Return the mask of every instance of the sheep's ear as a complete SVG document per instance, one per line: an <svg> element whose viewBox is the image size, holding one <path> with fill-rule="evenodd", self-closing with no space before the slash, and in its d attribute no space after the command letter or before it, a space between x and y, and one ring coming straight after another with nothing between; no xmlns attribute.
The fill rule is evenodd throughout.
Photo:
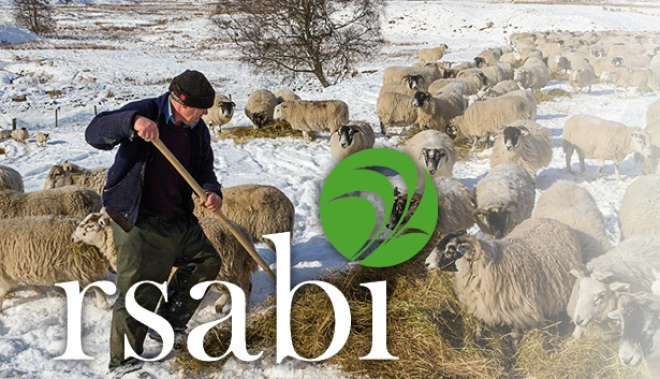
<svg viewBox="0 0 660 379"><path fill-rule="evenodd" d="M425 156L426 152L429 149L425 148L422 148L418 160L420 160Z"/></svg>
<svg viewBox="0 0 660 379"><path fill-rule="evenodd" d="M103 215L99 218L98 222L100 226L104 228L108 226L110 221L108 217L104 215Z"/></svg>
<svg viewBox="0 0 660 379"><path fill-rule="evenodd" d="M571 269L570 271L570 275L571 274L576 277L576 278L581 279L585 277L584 272L581 270L575 269Z"/></svg>
<svg viewBox="0 0 660 379"><path fill-rule="evenodd" d="M529 135L529 131L530 132L528 128L524 126L519 126L518 128L521 132L521 134L526 136Z"/></svg>
<svg viewBox="0 0 660 379"><path fill-rule="evenodd" d="M616 281L609 284L609 289L618 293L628 292L630 289L630 285L627 283L620 282Z"/></svg>
<svg viewBox="0 0 660 379"><path fill-rule="evenodd" d="M617 310L613 310L615 311L612 311L607 314L608 318L612 320L617 321L617 323L621 321L620 312Z"/></svg>

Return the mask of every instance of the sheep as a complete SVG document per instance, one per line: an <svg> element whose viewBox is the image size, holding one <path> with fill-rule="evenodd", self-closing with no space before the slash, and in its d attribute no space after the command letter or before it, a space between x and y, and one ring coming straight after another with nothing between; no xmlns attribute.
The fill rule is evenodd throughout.
<svg viewBox="0 0 660 379"><path fill-rule="evenodd" d="M534 180L525 169L514 163L504 163L496 166L483 178L477 183L474 190L475 194L477 209L475 213L476 222L482 231L501 239L523 221L531 217L535 199L535 187Z"/></svg>
<svg viewBox="0 0 660 379"><path fill-rule="evenodd" d="M611 245L608 239L604 217L588 190L572 182L561 180L556 182L540 195L531 217L538 217L554 219L572 227L580 240L583 259L587 262L611 249Z"/></svg>
<svg viewBox="0 0 660 379"><path fill-rule="evenodd" d="M73 185L85 186L94 190L99 194L103 194L103 189L106 183L107 179L108 168L87 169L67 161L55 165L50 169L44 185L44 189L50 189Z"/></svg>
<svg viewBox="0 0 660 379"><path fill-rule="evenodd" d="M467 311L489 326L507 326L518 332L539 326L546 320L554 318L565 310L575 278L570 275L571 268L581 265L581 255L579 242L571 228L555 220L539 218L534 218L525 221L516 227L507 238L499 240L489 238L464 235L453 236L450 252L456 267L455 277L456 289L459 301L466 307ZM439 267L439 255L436 249L426 261L429 270Z"/></svg>
<svg viewBox="0 0 660 379"><path fill-rule="evenodd" d="M452 177L453 167L457 159L457 156L452 139L442 131L432 130L426 130L416 134L405 142L404 148L404 152L414 160L419 170L427 170L433 178L441 176L448 177Z"/></svg>
<svg viewBox="0 0 660 379"><path fill-rule="evenodd" d="M12 131L10 130L3 130L1 131L0 132L0 141L4 141L12 137Z"/></svg>
<svg viewBox="0 0 660 379"><path fill-rule="evenodd" d="M396 92L406 94L411 96L415 94L417 91L425 89L425 83L423 77L420 75L405 75L401 83L385 83L381 88L379 93L382 94L388 92Z"/></svg>
<svg viewBox="0 0 660 379"><path fill-rule="evenodd" d="M536 174L538 170L549 165L552 159L552 145L549 130L532 120L518 120L511 123L500 131L500 135L494 145L490 160L490 166L494 167L499 164L504 163L517 163L528 171L532 178L536 178Z"/></svg>
<svg viewBox="0 0 660 379"><path fill-rule="evenodd" d="M457 117L450 121L450 125L467 138L473 139L473 144L470 152L475 149L480 139L486 137L497 134L502 127L516 120L523 119L536 119L536 106L535 102L531 102L527 96L502 96L472 104L465 111L464 115Z"/></svg>
<svg viewBox="0 0 660 379"><path fill-rule="evenodd" d="M383 85L393 83L397 85L405 82L405 78L408 76L420 76L424 82L419 84L424 87L424 88L434 81L441 78L440 72L437 66L425 66L422 68L403 66L392 66L385 69L383 73Z"/></svg>
<svg viewBox="0 0 660 379"><path fill-rule="evenodd" d="M229 282L239 285L249 299L252 283L251 274L257 271L257 265L235 236L216 218L201 218L199 223L207 237L221 257L222 265L216 280ZM81 242L98 248L109 261L112 268L116 270L117 259L110 217L102 213L92 213L77 225L76 229L71 233L71 237L74 242ZM214 305L217 313L227 313L229 295L218 287L213 287L222 294ZM241 225L232 222L232 224L247 241L252 242L250 235Z"/></svg>
<svg viewBox="0 0 660 379"><path fill-rule="evenodd" d="M624 194L618 214L618 222L622 241L636 235L660 235L660 198L660 175L650 175L639 177L629 185Z"/></svg>
<svg viewBox="0 0 660 379"><path fill-rule="evenodd" d="M588 115L574 115L567 120L562 134L562 147L566 155L566 169L571 174L571 158L574 151L578 154L581 172L586 171L584 160L586 158L599 159L598 178L602 174L605 160L614 160L616 180L620 180L618 164L632 152L636 152L642 155L648 164L650 164L651 152L651 140L649 134L637 128L629 128L620 123Z"/></svg>
<svg viewBox="0 0 660 379"><path fill-rule="evenodd" d="M660 120L660 98L659 98L649 105L646 112L646 120L647 126L653 122L657 120Z"/></svg>
<svg viewBox="0 0 660 379"><path fill-rule="evenodd" d="M273 121L273 115L275 106L278 104L277 99L271 91L265 89L261 89L252 92L249 97L245 109L245 114L253 123L253 129L256 130Z"/></svg>
<svg viewBox="0 0 660 379"><path fill-rule="evenodd" d="M575 92L580 92L583 88L588 87L588 93L590 93L592 84L595 84L598 78L592 68L587 67L583 67L572 70L569 75L569 83L573 88Z"/></svg>
<svg viewBox="0 0 660 379"><path fill-rule="evenodd" d="M615 96L618 96L617 88L646 87L651 76L653 75L649 69L629 69L624 67L620 67L612 70L602 72L600 76L601 82L608 84L613 84Z"/></svg>
<svg viewBox="0 0 660 379"><path fill-rule="evenodd" d="M413 106L414 99L413 97L405 94L394 92L386 92L379 95L377 102L377 110L380 126L380 130L383 136L387 136L386 127L397 126L406 126L413 125L417 119L417 109Z"/></svg>
<svg viewBox="0 0 660 379"><path fill-rule="evenodd" d="M0 219L42 215L83 216L101 209L102 205L101 195L88 188L80 186L67 186L67 187L43 190L25 193L9 190L0 191Z"/></svg>
<svg viewBox="0 0 660 379"><path fill-rule="evenodd" d="M433 48L424 48L419 50L418 55L419 61L424 62L428 62L439 61L443 57L445 52L448 48L447 44L442 43L440 46Z"/></svg>
<svg viewBox="0 0 660 379"><path fill-rule="evenodd" d="M476 67L484 67L487 65L493 65L499 63L499 60L502 54L499 50L493 49L486 49L479 53L475 58L475 63L478 63ZM482 59L476 59L480 57Z"/></svg>
<svg viewBox="0 0 660 379"><path fill-rule="evenodd" d="M468 90L465 94L468 95L476 94L480 90L487 85L488 79L481 70L470 69L460 71L456 77L457 80L463 82L466 86Z"/></svg>
<svg viewBox="0 0 660 379"><path fill-rule="evenodd" d="M502 81L506 80L506 75L502 67L496 65L493 66L488 66L481 68L482 73L487 79L486 85L493 86Z"/></svg>
<svg viewBox="0 0 660 379"><path fill-rule="evenodd" d="M206 125L210 127L216 126L220 128L224 125L230 122L234 114L236 104L232 100L230 95L228 96L220 94L216 94L213 105L208 111L208 113L202 117Z"/></svg>
<svg viewBox="0 0 660 379"><path fill-rule="evenodd" d="M659 369L660 355L653 348L655 343L660 345L660 333L658 333L660 310L660 296L647 293L633 294L621 294L618 299L616 309L608 314L608 318L617 322L621 331L621 339L618 352L621 363L627 366L635 366L641 362L642 358L646 357L649 371L655 379L660 373Z"/></svg>
<svg viewBox="0 0 660 379"><path fill-rule="evenodd" d="M310 141L309 132L325 130L333 133L340 127L347 124L349 119L349 112L348 105L344 102L340 100L310 101L288 101L277 105L272 113L275 120L283 120L289 123L293 129L302 131L306 142Z"/></svg>
<svg viewBox="0 0 660 379"><path fill-rule="evenodd" d="M279 104L285 101L294 101L301 100L301 98L291 90L287 89L280 89L274 93L277 99L277 103Z"/></svg>
<svg viewBox="0 0 660 379"><path fill-rule="evenodd" d="M35 135L35 139L37 146L41 147L45 147L47 143L49 136L49 134L47 133L39 132Z"/></svg>
<svg viewBox="0 0 660 379"><path fill-rule="evenodd" d="M82 218L55 216L34 216L17 219L8 219L0 220L0 229L4 235L12 237L0 240L0 311L4 297L21 283L36 291L38 286L51 286L59 282L78 281L82 288L105 277L109 263L96 247L72 243L71 235ZM101 290L94 288L98 307L104 307L105 297Z"/></svg>
<svg viewBox="0 0 660 379"><path fill-rule="evenodd" d="M615 309L619 293L626 292L633 293L643 291L649 292L654 279L653 270L660 270L660 239L656 236L636 236L622 242L612 250L587 262L586 269L573 269L572 274L578 278L572 291L567 308L568 315L576 326L572 336L577 339L583 336L586 328L590 322L603 323L604 329L611 329L606 323L608 313Z"/></svg>
<svg viewBox="0 0 660 379"><path fill-rule="evenodd" d="M492 87L487 87L483 89L477 94L480 98L489 97L498 97L510 92L515 91L520 89L518 83L512 80L506 80L498 83Z"/></svg>
<svg viewBox="0 0 660 379"><path fill-rule="evenodd" d="M530 60L524 63L522 67L518 68L514 73L514 80L523 88L540 89L548 83L549 79L549 71L547 66L541 61L535 60Z"/></svg>
<svg viewBox="0 0 660 379"><path fill-rule="evenodd" d="M18 129L12 131L11 135L14 140L18 142L25 143L26 143L29 137L29 133L25 127Z"/></svg>
<svg viewBox="0 0 660 379"><path fill-rule="evenodd" d="M350 155L362 150L371 148L374 146L375 138L373 130L369 124L363 121L354 121L353 123L340 127L336 132L331 135L330 142L330 150L332 158L338 162L344 159Z"/></svg>
<svg viewBox="0 0 660 379"><path fill-rule="evenodd" d="M474 224L474 218L473 214L475 207L475 201L472 193L466 185L457 179L441 176L432 179L438 195L438 218L434 235L443 235L460 231L466 230ZM399 187L395 187L393 208L387 224L388 229L393 229L396 225L403 215L407 198L407 192L400 192ZM419 201L414 193L411 204L405 217L403 223L408 221L416 209Z"/></svg>
<svg viewBox="0 0 660 379"><path fill-rule="evenodd" d="M465 95L467 93L465 84L459 81L457 81L448 85L439 90L433 97L437 103L437 107L440 109L440 113L445 122L449 122L456 117L463 115L468 106L468 104Z"/></svg>
<svg viewBox="0 0 660 379"><path fill-rule="evenodd" d="M269 240L262 237L266 234L288 232L293 233L295 210L294 205L284 193L275 187L266 185L249 184L223 188L223 202L222 211L227 218L241 225L247 229L254 241L266 243L271 250L275 251L275 245ZM199 201L194 201L195 206L194 213L197 218L214 217L212 213L203 207L199 206Z"/></svg>
<svg viewBox="0 0 660 379"><path fill-rule="evenodd" d="M422 129L446 130L446 121L443 112L442 106L443 104L440 100L433 97L427 92L417 92L414 96L414 100L413 104L417 111L417 117L415 123L417 125Z"/></svg>
<svg viewBox="0 0 660 379"><path fill-rule="evenodd" d="M14 169L8 166L0 165L0 190L11 190L19 192L24 192L24 185L22 177L20 173Z"/></svg>

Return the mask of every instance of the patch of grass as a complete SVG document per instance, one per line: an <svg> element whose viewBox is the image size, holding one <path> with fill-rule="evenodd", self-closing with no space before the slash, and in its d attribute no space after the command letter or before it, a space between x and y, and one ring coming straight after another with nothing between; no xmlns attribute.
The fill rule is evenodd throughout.
<svg viewBox="0 0 660 379"><path fill-rule="evenodd" d="M293 130L287 122L276 121L266 125L258 130L254 130L252 126L246 127L237 127L223 130L215 135L214 138L218 140L233 139L236 144L244 144L253 139L260 138L294 137L302 138L302 132L297 130ZM311 140L315 139L314 133L310 133Z"/></svg>
<svg viewBox="0 0 660 379"><path fill-rule="evenodd" d="M534 97L536 100L537 104L548 101L552 101L556 98L561 97L571 97L570 93L564 89L555 88L548 91L537 90L533 92Z"/></svg>

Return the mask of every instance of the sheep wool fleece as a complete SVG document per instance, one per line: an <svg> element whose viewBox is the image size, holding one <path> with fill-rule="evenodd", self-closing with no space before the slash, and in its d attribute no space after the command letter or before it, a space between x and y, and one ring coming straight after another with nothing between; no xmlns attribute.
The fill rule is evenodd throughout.
<svg viewBox="0 0 660 379"><path fill-rule="evenodd" d="M128 234L116 223L112 222L115 246L117 247L117 287L120 292L113 309L113 318L110 343L110 370L124 364L124 336L126 336L133 350L141 355L148 328L130 316L126 308L126 293L135 283L146 280L162 283L167 281L172 267L178 268L169 283L167 290L167 302L162 301L157 313L168 321L175 331L184 329L201 301L190 298L190 290L196 283L215 279L221 266L221 259L195 219L181 213L170 219L148 216L139 216L134 228ZM144 284L135 291L135 299L140 306L151 311L155 310L161 296L160 290L153 286Z"/></svg>

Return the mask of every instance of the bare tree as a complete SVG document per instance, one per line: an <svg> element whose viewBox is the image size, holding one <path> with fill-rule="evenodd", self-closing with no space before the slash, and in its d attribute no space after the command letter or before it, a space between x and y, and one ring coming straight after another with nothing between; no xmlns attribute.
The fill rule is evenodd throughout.
<svg viewBox="0 0 660 379"><path fill-rule="evenodd" d="M44 0L13 0L14 10L14 15L17 23L21 26L37 34L42 35L48 33L54 29L55 22L52 16L52 10L49 4Z"/></svg>
<svg viewBox="0 0 660 379"><path fill-rule="evenodd" d="M379 18L383 0L272 0L232 1L219 2L216 12L218 16L214 20L223 34L239 47L242 55L241 61L249 64L257 71L283 74L292 78L303 72L315 75L323 87L328 87L353 72L355 63L370 58L377 51L381 37Z"/></svg>

